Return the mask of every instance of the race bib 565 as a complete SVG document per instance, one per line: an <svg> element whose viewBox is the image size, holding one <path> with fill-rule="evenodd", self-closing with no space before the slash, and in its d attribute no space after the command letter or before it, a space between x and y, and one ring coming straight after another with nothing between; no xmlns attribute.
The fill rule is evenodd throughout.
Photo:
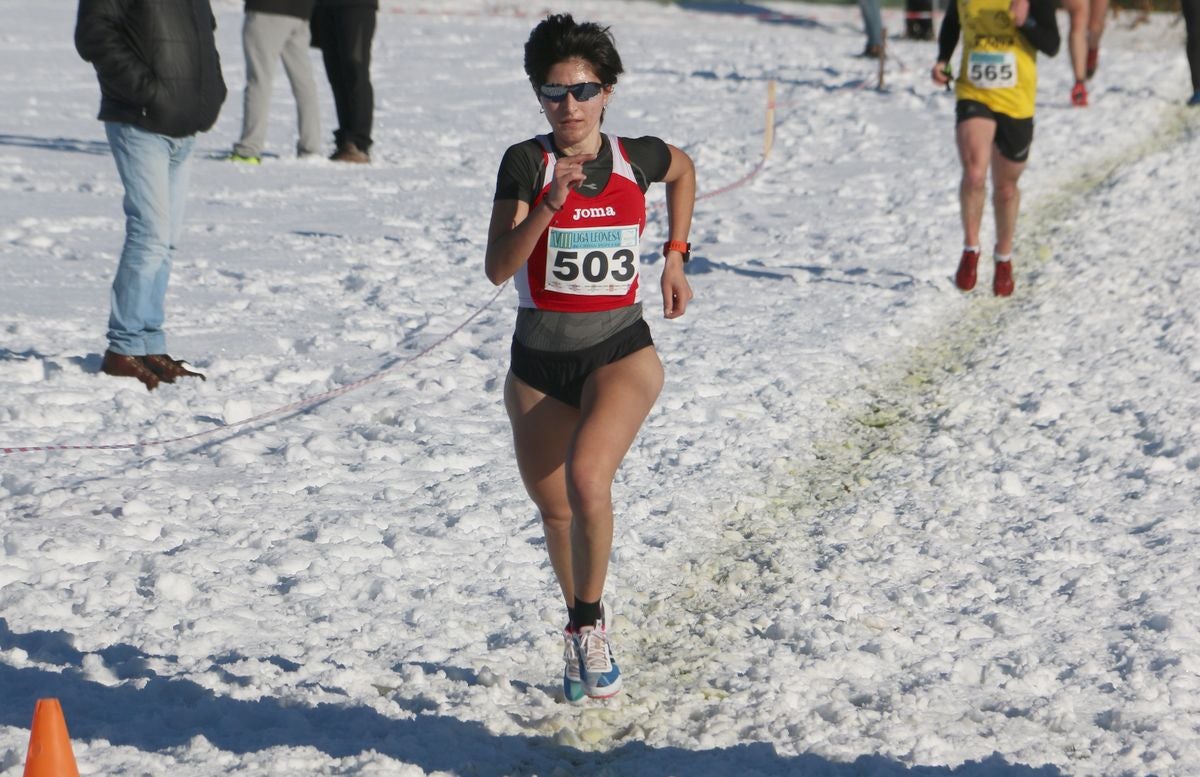
<svg viewBox="0 0 1200 777"><path fill-rule="evenodd" d="M1010 88L1017 86L1017 64L1014 51L994 52L971 51L968 58L968 80L976 87L986 89Z"/></svg>

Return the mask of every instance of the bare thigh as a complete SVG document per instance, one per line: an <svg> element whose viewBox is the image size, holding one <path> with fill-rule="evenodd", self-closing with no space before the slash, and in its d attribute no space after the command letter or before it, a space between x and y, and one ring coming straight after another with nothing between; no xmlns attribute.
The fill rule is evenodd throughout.
<svg viewBox="0 0 1200 777"><path fill-rule="evenodd" d="M524 485L531 498L546 517L562 517L571 515L569 489L578 498L589 500L610 489L616 471L657 398L663 384L663 370L655 349L648 347L598 369L588 378L583 391L582 408L578 410L531 387L509 372L505 386L505 403L513 430L515 454Z"/></svg>
<svg viewBox="0 0 1200 777"><path fill-rule="evenodd" d="M505 404L513 431L514 447L519 470L527 492L544 516L555 518L569 518L570 512L566 491L565 470L568 449L580 416L580 411L533 388L519 379L509 371L504 388Z"/></svg>
<svg viewBox="0 0 1200 777"><path fill-rule="evenodd" d="M959 122L956 127L956 137L958 149L964 172L968 177L978 180L985 179L992 153L996 132L996 122L990 118L975 117Z"/></svg>
<svg viewBox="0 0 1200 777"><path fill-rule="evenodd" d="M662 389L664 377L661 363L655 349L651 345L596 370L584 386L581 417L569 455L570 479L573 489L609 488L615 473Z"/></svg>

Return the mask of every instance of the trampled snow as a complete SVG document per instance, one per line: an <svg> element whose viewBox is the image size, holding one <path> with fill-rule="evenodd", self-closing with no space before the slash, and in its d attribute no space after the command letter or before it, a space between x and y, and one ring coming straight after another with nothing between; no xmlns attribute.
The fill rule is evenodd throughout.
<svg viewBox="0 0 1200 777"><path fill-rule="evenodd" d="M689 275L697 296L683 320L664 322L652 294L646 307L668 384L617 477L617 530L607 597L627 689L610 702L566 705L560 693L562 611L536 516L517 475L501 399L516 292L488 284L481 265L496 167L504 148L545 128L521 69L521 46L545 4L385 1L375 45L376 144L369 168L294 160L294 105L279 74L265 162L258 168L222 162L241 124L241 3L218 0L219 43L230 94L216 128L199 139L187 224L168 293L170 350L209 375L147 393L137 382L98 375L111 281L123 234L122 191L98 121L95 75L73 52L74 3L0 0L8 26L0 35L0 447L37 448L0 456L0 776L21 774L35 699L60 698L83 775L467 775L1194 775L1200 772L1200 636L1197 510L1200 505L1200 183L1200 109L1189 109L1182 25L1171 15L1111 18L1088 109L1070 109L1068 58L1042 59L1036 138L1023 189L1015 297L995 300L987 266L975 293L957 292L951 279L960 246L952 97L928 80L936 44L899 38L902 10L886 9L890 56L880 90L854 5L562 2L553 7L611 24L627 67L604 126L623 135L657 134L693 156L700 180ZM642 255L648 288L655 289L666 222L656 186ZM773 144L764 163L768 84L777 86ZM328 137L333 103L314 51Z"/></svg>

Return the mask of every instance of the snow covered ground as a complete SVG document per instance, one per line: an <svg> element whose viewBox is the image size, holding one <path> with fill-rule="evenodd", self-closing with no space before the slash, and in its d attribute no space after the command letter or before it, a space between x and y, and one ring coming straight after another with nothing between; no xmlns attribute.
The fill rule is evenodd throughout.
<svg viewBox="0 0 1200 777"><path fill-rule="evenodd" d="M697 297L685 318L667 323L646 307L669 376L662 396L619 475L617 532L608 598L628 689L611 702L568 706L559 693L562 612L535 515L518 480L500 398L516 294L485 281L481 259L496 167L505 146L544 129L521 69L521 46L545 3L385 1L375 48L377 143L370 168L293 160L293 102L280 74L269 139L274 156L257 169L197 159L188 222L169 291L170 350L209 375L147 394L137 382L99 375L109 287L123 232L121 189L102 134L94 73L73 52L74 3L0 0L0 100L0 447L42 448L0 455L0 776L21 774L35 699L61 698L83 775L471 775L1194 775L1200 773L1200 540L1194 520L1200 501L1200 183L1200 110L1188 110L1182 24L1163 14L1135 27L1128 12L1109 24L1089 109L1070 109L1067 56L1042 61L1037 129L1018 238L1016 296L997 302L986 269L974 294L960 294L950 280L960 247L951 97L927 79L936 44L893 38L884 89L877 91L855 6L784 3L696 8L649 2L560 2L553 7L610 23L628 67L605 126L624 135L659 134L696 160L700 187L689 270ZM218 125L199 142L202 158L227 152L241 123L240 2L218 0L219 38L230 95ZM657 187L642 258L653 281L665 225ZM779 88L773 149L761 169L768 82ZM332 101L321 78L327 129L334 125Z"/></svg>

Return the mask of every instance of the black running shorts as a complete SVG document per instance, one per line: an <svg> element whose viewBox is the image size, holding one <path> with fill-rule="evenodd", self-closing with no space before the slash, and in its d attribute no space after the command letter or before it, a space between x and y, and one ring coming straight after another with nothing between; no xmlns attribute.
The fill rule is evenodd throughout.
<svg viewBox="0 0 1200 777"><path fill-rule="evenodd" d="M956 124L971 118L986 118L996 122L996 130L994 142L1001 155L1011 161L1019 163L1027 161L1033 137L1034 123L1033 118L1017 119L994 111L984 104L973 100L959 100L956 105Z"/></svg>
<svg viewBox="0 0 1200 777"><path fill-rule="evenodd" d="M526 347L514 339L511 348L511 371L518 378L533 388L570 406L580 408L583 389L586 380L596 369L612 363L653 344L649 327L643 318L595 345L580 350L563 352L539 350Z"/></svg>

